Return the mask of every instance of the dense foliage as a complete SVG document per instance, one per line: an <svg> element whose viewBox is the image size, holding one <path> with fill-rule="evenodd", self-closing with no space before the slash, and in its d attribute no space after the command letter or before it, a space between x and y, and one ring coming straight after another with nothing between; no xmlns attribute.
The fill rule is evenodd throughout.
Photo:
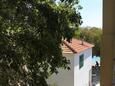
<svg viewBox="0 0 115 86"><path fill-rule="evenodd" d="M53 73L58 73L57 68L61 67L66 68L68 68L67 64L70 62L66 60L66 58L62 56L62 54L60 44L62 44L62 39L67 39L68 42L73 36L75 30L81 23L81 17L79 11L78 13L79 8L78 1L68 0L62 0L58 2L54 0L0 0L0 86L47 86L46 80L49 75Z"/></svg>
<svg viewBox="0 0 115 86"><path fill-rule="evenodd" d="M93 55L100 56L101 43L101 39L102 31L100 28L92 27L83 27L85 28L80 28L79 31L76 32L76 36L74 36L80 39L84 39L84 41L86 41L95 45L95 47L93 49Z"/></svg>

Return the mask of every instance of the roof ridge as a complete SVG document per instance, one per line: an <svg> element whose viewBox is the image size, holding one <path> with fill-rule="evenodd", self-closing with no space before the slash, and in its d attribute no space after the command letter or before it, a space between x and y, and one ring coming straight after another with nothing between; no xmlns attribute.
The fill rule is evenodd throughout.
<svg viewBox="0 0 115 86"><path fill-rule="evenodd" d="M83 44L84 46L89 47L88 45L91 45L93 47L95 46L92 43L87 42L87 41L83 40L84 43L88 44L88 45ZM82 40L79 39L73 38L75 40L79 41L79 42L82 42ZM82 45L82 43L79 43L80 45Z"/></svg>

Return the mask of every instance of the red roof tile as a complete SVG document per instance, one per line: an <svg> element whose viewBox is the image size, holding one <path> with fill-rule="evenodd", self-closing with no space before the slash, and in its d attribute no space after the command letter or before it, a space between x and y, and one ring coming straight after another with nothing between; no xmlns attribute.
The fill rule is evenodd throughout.
<svg viewBox="0 0 115 86"><path fill-rule="evenodd" d="M74 38L73 38L70 43L66 41L63 42L63 46L62 47L63 53L79 53L89 48L91 48L95 46L91 44L84 41L78 40Z"/></svg>

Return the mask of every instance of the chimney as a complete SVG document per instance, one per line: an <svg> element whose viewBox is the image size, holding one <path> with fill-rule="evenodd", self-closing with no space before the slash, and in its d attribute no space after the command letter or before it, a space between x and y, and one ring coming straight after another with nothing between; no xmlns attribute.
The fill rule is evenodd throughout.
<svg viewBox="0 0 115 86"><path fill-rule="evenodd" d="M84 43L84 40L82 38L81 43L82 41L81 45L85 44Z"/></svg>
<svg viewBox="0 0 115 86"><path fill-rule="evenodd" d="M81 45L84 45L84 41L85 37L84 35L81 41L82 42Z"/></svg>

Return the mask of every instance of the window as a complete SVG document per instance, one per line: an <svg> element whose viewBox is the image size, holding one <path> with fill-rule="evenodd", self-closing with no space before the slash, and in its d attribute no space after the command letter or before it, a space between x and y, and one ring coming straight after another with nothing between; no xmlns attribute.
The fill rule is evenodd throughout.
<svg viewBox="0 0 115 86"><path fill-rule="evenodd" d="M84 54L82 54L81 56L80 54L79 61L79 69L83 67L84 65Z"/></svg>

